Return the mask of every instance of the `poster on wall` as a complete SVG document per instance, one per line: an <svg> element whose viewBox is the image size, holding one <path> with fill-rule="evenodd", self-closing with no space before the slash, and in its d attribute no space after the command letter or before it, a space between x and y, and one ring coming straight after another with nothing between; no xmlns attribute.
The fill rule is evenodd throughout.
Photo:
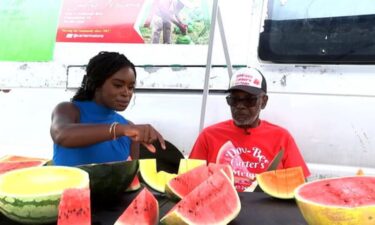
<svg viewBox="0 0 375 225"><path fill-rule="evenodd" d="M56 32L59 16L61 1L41 0L0 0L0 61L48 61L52 60L56 36Z"/></svg>
<svg viewBox="0 0 375 225"><path fill-rule="evenodd" d="M64 0L63 4L56 38L57 42L84 42L107 43L151 44L189 44L204 45L208 44L210 25L210 16L212 4L212 0Z"/></svg>

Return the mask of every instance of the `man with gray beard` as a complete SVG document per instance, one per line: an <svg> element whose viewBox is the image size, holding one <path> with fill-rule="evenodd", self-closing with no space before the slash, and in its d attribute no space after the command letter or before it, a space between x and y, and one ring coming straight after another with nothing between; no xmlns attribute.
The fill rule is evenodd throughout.
<svg viewBox="0 0 375 225"><path fill-rule="evenodd" d="M208 163L223 163L231 165L234 171L235 179L235 186L238 191L250 191L256 173L265 172L272 160L281 149L284 149L284 154L278 166L278 169L296 167L300 166L304 172L305 178L311 174L291 134L286 129L259 118L260 112L266 107L268 99L266 81L262 73L258 70L254 68L244 68L237 71L231 79L226 99L231 111L232 119L221 122L205 128L200 134L197 139L190 154L189 158L202 159L207 160Z"/></svg>

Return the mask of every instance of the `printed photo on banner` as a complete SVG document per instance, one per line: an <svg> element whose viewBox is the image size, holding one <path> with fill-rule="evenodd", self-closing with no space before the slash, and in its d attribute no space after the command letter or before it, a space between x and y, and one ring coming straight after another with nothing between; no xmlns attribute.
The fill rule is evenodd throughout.
<svg viewBox="0 0 375 225"><path fill-rule="evenodd" d="M62 9L57 34L57 42L88 42L111 43L150 44L189 44L204 45L208 44L212 4L212 0L105 0L63 0Z"/></svg>

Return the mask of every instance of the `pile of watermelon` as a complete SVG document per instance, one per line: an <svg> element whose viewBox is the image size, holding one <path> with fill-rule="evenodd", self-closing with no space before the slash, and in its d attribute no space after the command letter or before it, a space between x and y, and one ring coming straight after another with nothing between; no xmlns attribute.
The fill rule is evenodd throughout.
<svg viewBox="0 0 375 225"><path fill-rule="evenodd" d="M230 166L226 165L212 164L206 165L205 162L201 162L192 160L190 165L189 160L180 162L179 174L171 175L165 183L165 175L160 182L156 181L158 172L153 171L155 179L143 178L143 181L150 182L137 196L118 219L115 225L136 224L157 224L159 220L158 202L148 188L165 192L168 197L174 201L178 201L170 211L160 219L160 223L165 224L226 224L233 220L239 213L241 208L240 200L233 183L233 172ZM142 162L140 162L140 174L144 176L150 172L142 171L148 169L155 170L153 163L147 166L142 166ZM159 187L164 184L165 188ZM157 185L151 182L158 182Z"/></svg>

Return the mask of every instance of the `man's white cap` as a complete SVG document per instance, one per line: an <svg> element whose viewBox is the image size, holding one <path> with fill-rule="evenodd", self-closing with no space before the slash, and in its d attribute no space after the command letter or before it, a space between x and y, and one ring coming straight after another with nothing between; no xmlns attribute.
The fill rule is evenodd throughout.
<svg viewBox="0 0 375 225"><path fill-rule="evenodd" d="M260 71L254 68L242 68L235 72L235 73L232 77L230 83L228 91L235 90L241 90L253 95L258 95L262 93L267 93L267 86L266 81L264 77Z"/></svg>

